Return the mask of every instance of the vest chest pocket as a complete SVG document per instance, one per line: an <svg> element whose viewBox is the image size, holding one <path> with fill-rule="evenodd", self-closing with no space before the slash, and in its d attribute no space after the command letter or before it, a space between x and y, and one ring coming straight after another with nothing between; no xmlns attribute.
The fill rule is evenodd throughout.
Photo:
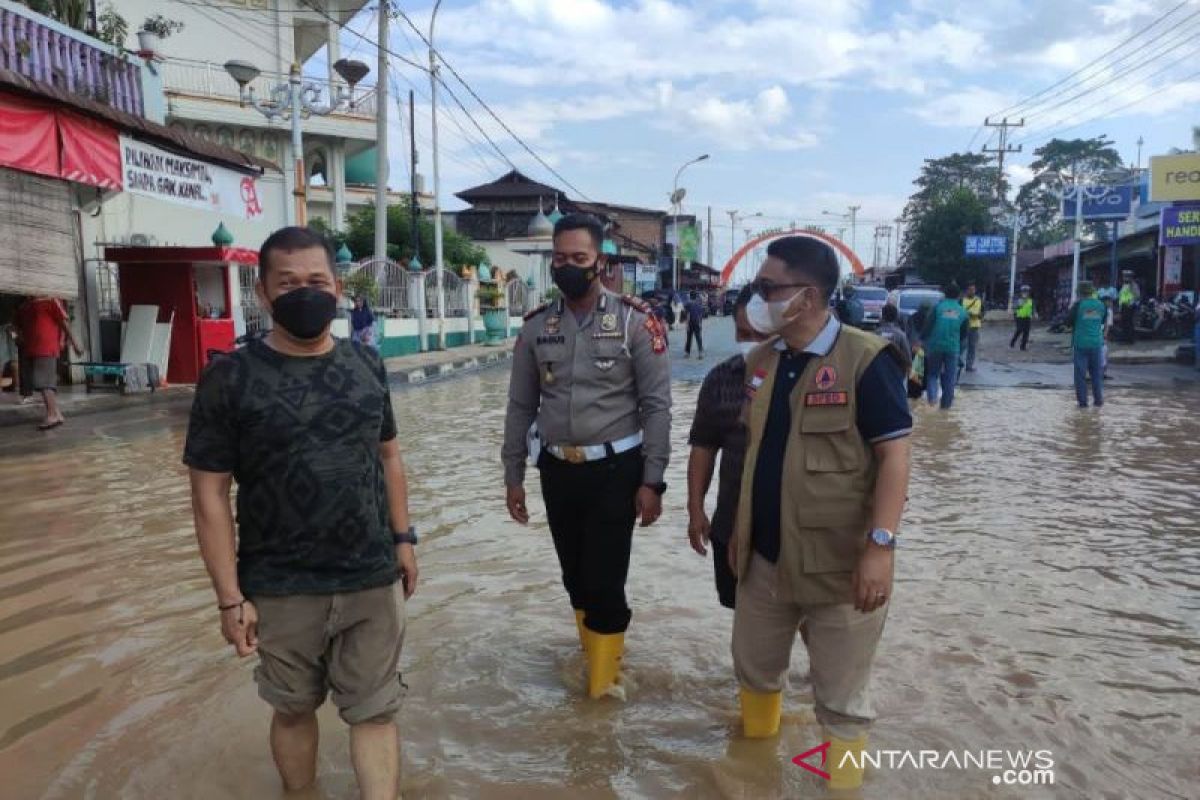
<svg viewBox="0 0 1200 800"><path fill-rule="evenodd" d="M808 408L803 410L799 433L804 451L805 468L807 472L826 473L849 472L861 468L864 456L863 449L851 427L853 420L851 405Z"/></svg>

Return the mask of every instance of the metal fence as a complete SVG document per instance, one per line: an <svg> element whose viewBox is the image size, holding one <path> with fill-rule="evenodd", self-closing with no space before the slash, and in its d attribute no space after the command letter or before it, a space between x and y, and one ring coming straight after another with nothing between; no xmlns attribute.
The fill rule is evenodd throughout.
<svg viewBox="0 0 1200 800"><path fill-rule="evenodd" d="M255 285L258 275L257 266L239 265L239 297L247 334L260 334L269 328L268 316L262 308L258 299L255 289Z"/></svg>
<svg viewBox="0 0 1200 800"><path fill-rule="evenodd" d="M446 318L457 317L466 317L467 301L467 284L456 274L448 270L442 269L445 310ZM431 269L425 273L425 283L426 313L428 318L437 318L437 269Z"/></svg>
<svg viewBox="0 0 1200 800"><path fill-rule="evenodd" d="M362 260L350 268L348 277L364 271L371 276L377 289L377 296L373 303L374 309L385 316L409 318L415 316L413 305L410 301L410 274L398 262L385 258L380 259L373 258Z"/></svg>
<svg viewBox="0 0 1200 800"><path fill-rule="evenodd" d="M527 285L518 278L514 278L505 288L509 316L522 316L529 311L530 291Z"/></svg>
<svg viewBox="0 0 1200 800"><path fill-rule="evenodd" d="M114 320L121 320L122 316L117 265L109 262L97 261L96 266L97 296L97 307L99 319Z"/></svg>

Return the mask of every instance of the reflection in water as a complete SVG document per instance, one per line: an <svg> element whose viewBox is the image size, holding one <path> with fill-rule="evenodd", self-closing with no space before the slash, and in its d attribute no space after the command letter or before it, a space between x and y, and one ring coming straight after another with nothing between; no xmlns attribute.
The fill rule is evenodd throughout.
<svg viewBox="0 0 1200 800"><path fill-rule="evenodd" d="M1194 397L1184 394L1114 396L1102 413L1077 411L1069 392L999 390L967 393L949 415L918 409L915 471L895 599L877 666L878 747L921 749L1052 749L1057 768L1055 791L1002 790L979 772L881 771L868 775L866 797L1187 797L1200 785L1197 761L1200 561ZM680 383L668 510L659 526L637 533L629 588L635 615L628 639L628 702L588 702L581 697L582 662L537 492L531 491L533 524L523 529L505 518L499 460L507 374L498 371L395 395L422 541L422 588L413 604L403 663L410 692L402 717L406 797L818 797L823 787L789 760L820 741L798 652L780 740L750 743L739 739L729 646L731 615L717 606L709 565L685 545L684 446L696 386ZM77 438L7 434L0 469L0 764L5 798L265 798L279 795L266 743L268 713L252 686L250 661L237 661L219 637L214 601L195 548L180 452L186 413L160 411L138 423L77 421ZM344 729L326 707L319 797L342 798L355 794Z"/></svg>

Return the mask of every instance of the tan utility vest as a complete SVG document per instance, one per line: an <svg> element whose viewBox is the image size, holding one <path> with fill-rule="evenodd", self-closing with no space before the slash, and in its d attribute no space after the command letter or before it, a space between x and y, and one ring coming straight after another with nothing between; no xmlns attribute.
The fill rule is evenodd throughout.
<svg viewBox="0 0 1200 800"><path fill-rule="evenodd" d="M886 339L843 325L828 355L811 357L790 399L791 427L783 464L779 572L781 590L790 601L808 605L853 602L850 575L866 545L877 470L874 452L858 431L856 387L871 361L889 344ZM735 532L738 543L738 575L744 579L753 552L752 531L753 488L758 458L781 354L771 342L754 350L746 359L747 401L745 407L748 439Z"/></svg>

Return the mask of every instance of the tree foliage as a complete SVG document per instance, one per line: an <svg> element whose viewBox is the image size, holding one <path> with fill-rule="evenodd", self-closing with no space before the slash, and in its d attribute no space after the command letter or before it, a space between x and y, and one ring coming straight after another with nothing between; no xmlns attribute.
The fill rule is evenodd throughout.
<svg viewBox="0 0 1200 800"><path fill-rule="evenodd" d="M1072 225L1061 220L1061 186L1063 177L1118 181L1127 178L1120 155L1105 135L1088 139L1053 139L1034 151L1035 161L1030 165L1035 177L1022 187L1017 196L1016 205L1029 221L1023 230L1021 241L1023 247L1040 247L1069 238L1073 232Z"/></svg>
<svg viewBox="0 0 1200 800"><path fill-rule="evenodd" d="M1000 233L989 210L989 204L967 185L935 197L906 236L910 263L914 264L923 280L940 285L956 282L961 286L971 282L984 283L987 260L964 257L965 236L995 233Z"/></svg>
<svg viewBox="0 0 1200 800"><path fill-rule="evenodd" d="M935 208L942 206L948 197L962 191L967 191L983 201L985 208L996 203L998 195L1000 175L990 156L980 153L955 153L941 158L925 160L919 176L913 183L918 189L908 200L902 215L906 233L900 248L900 262L908 264L914 263L913 238L925 217Z"/></svg>
<svg viewBox="0 0 1200 800"><path fill-rule="evenodd" d="M343 232L332 232L331 237L339 244L344 242L358 260L374 253L375 206L366 206L353 213L348 219L347 229ZM387 211L387 230L388 256L396 260L405 260L413 255L412 229L410 209L407 205L391 205ZM457 232L443 228L443 255L445 264L449 268L477 265L487 260L485 251ZM419 222L419 259L426 268L431 267L435 260L435 230L432 220L421 218Z"/></svg>

